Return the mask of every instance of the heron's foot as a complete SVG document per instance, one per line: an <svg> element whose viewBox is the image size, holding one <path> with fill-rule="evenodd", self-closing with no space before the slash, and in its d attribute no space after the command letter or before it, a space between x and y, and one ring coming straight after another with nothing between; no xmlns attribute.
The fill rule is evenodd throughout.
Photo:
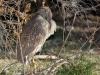
<svg viewBox="0 0 100 75"><path fill-rule="evenodd" d="M36 69L36 64L34 60L35 59L31 59L30 64L31 73L36 74L37 70Z"/></svg>
<svg viewBox="0 0 100 75"><path fill-rule="evenodd" d="M30 64L30 66L34 67L35 66L35 62L34 59L31 59Z"/></svg>

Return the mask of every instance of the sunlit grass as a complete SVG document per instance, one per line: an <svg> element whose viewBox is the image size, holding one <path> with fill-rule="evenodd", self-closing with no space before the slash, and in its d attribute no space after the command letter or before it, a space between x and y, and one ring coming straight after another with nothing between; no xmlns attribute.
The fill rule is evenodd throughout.
<svg viewBox="0 0 100 75"><path fill-rule="evenodd" d="M91 62L87 60L83 59L85 60L79 59L81 60L76 60L79 62L75 63L77 62L73 62L73 64L68 64L70 65L66 64L68 65L61 65L63 66L59 68L57 74L58 75L92 75L93 66Z"/></svg>

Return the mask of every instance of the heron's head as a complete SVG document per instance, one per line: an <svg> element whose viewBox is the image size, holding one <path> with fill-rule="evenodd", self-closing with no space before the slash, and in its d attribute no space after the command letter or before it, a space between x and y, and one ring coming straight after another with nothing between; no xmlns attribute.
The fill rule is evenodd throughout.
<svg viewBox="0 0 100 75"><path fill-rule="evenodd" d="M41 7L38 11L37 13L47 20L48 21L52 20L52 13L49 7L45 6L43 7Z"/></svg>

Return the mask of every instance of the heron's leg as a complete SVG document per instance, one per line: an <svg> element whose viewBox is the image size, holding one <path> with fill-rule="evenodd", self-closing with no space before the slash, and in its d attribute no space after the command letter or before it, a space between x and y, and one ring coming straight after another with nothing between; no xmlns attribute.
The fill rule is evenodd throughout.
<svg viewBox="0 0 100 75"><path fill-rule="evenodd" d="M29 55L26 56L26 60L25 64L28 65L30 62Z"/></svg>
<svg viewBox="0 0 100 75"><path fill-rule="evenodd" d="M34 59L34 55L31 54L31 58L32 57L30 61L30 65L31 73L34 73L35 75L36 71L36 64Z"/></svg>

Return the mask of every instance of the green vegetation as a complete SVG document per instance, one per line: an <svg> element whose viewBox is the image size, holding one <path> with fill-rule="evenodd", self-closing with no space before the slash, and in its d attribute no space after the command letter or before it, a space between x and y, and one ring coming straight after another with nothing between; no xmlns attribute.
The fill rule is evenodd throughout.
<svg viewBox="0 0 100 75"><path fill-rule="evenodd" d="M90 61L86 60L81 60L83 61L77 62L79 63L75 65L75 63L73 64L68 65L64 65L58 69L57 75L94 75L92 73L93 67L92 63Z"/></svg>

